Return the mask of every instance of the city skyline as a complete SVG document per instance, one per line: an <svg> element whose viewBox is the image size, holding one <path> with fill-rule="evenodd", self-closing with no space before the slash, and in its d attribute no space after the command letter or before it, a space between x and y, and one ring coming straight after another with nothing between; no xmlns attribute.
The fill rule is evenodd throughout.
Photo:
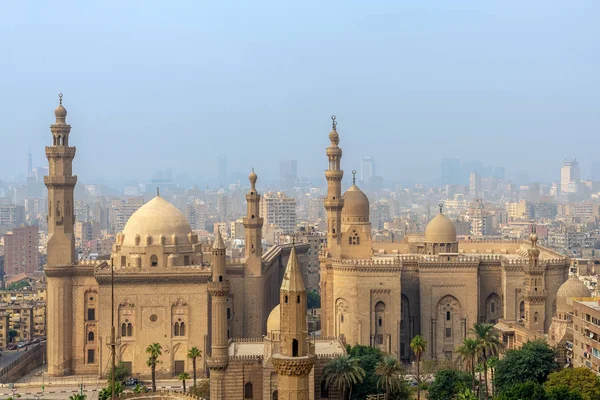
<svg viewBox="0 0 600 400"><path fill-rule="evenodd" d="M148 166L216 177L220 153L229 156L229 171L247 172L253 165L267 179L277 179L276 165L265 160L275 148L279 159L297 159L305 177L317 177L325 167L314 150L326 144L330 113L337 115L346 153L345 168L359 170L362 157L376 157L379 174L389 179L432 180L437 178L442 158L484 159L491 164L505 166L508 176L525 169L532 180L554 180L556 165L566 158L578 158L584 177L592 170L594 134L599 119L589 105L597 103L599 81L595 77L599 59L593 43L597 28L592 23L599 5L589 1L564 9L557 3L531 2L519 7L472 3L431 8L425 5L365 5L316 4L310 9L295 5L239 5L234 10L218 4L189 4L178 9L119 3L115 10L107 7L42 4L34 8L18 2L7 6L8 21L0 30L9 40L5 44L7 82L1 104L6 116L4 145L13 150L0 160L0 177L14 179L11 166L22 162L27 151L47 145L44 135L58 91L63 91L70 111L69 121L79 131L73 142L87 150L74 162L83 181L93 182L111 175L144 179ZM88 161L102 153L112 160L99 168ZM34 150L33 165L43 165L43 154ZM247 150L262 157L257 163L243 156ZM279 37L271 36L271 30L284 29ZM140 149L133 154L127 149L137 145ZM26 44L28 53L19 51Z"/></svg>

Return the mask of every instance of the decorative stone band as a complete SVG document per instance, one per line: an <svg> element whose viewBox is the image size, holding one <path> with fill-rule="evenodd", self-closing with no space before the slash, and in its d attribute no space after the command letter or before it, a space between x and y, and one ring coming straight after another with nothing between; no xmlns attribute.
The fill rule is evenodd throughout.
<svg viewBox="0 0 600 400"><path fill-rule="evenodd" d="M45 275L52 278L57 277L83 276L94 276L94 266L69 265L71 266L46 266L44 269Z"/></svg>
<svg viewBox="0 0 600 400"><path fill-rule="evenodd" d="M217 370L217 371L221 370L221 371L226 369L227 365L228 365L229 357L220 357L222 358L214 357L208 357L207 360L207 364L210 370Z"/></svg>
<svg viewBox="0 0 600 400"><path fill-rule="evenodd" d="M200 284L208 282L210 274L204 272L194 273L160 273L149 271L147 272L142 272L126 274L124 273L115 273L114 278L115 283L139 283L143 282L150 283L196 283ZM103 284L110 284L111 280L111 276L110 271L103 270L102 273L96 273L95 277L98 283Z"/></svg>
<svg viewBox="0 0 600 400"><path fill-rule="evenodd" d="M228 280L221 282L215 282L209 281L208 284L208 289L211 295L214 296L226 296L229 294L230 290L230 285Z"/></svg>
<svg viewBox="0 0 600 400"><path fill-rule="evenodd" d="M275 369L278 374L288 376L301 376L308 375L313 367L315 359L315 356L297 357L286 357L279 354L274 354L272 360Z"/></svg>

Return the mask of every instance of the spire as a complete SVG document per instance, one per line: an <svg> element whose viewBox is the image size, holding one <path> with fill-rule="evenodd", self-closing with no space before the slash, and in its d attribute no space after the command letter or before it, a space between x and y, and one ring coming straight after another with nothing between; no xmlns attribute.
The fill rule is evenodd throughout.
<svg viewBox="0 0 600 400"><path fill-rule="evenodd" d="M281 286L281 290L297 292L301 292L305 291L305 288L302 275L295 248L295 245L293 245L291 250L286 269Z"/></svg>
<svg viewBox="0 0 600 400"><path fill-rule="evenodd" d="M63 97L63 93L59 93L59 106L55 109L54 113L56 118L56 124L66 124L65 120L67 115L67 111L62 104Z"/></svg>
<svg viewBox="0 0 600 400"><path fill-rule="evenodd" d="M530 238L532 246L533 249L537 248L537 244L538 238L536 231L536 226L534 225L532 225Z"/></svg>
<svg viewBox="0 0 600 400"><path fill-rule="evenodd" d="M251 184L251 189L252 191L256 191L255 185L257 180L257 175L254 171L254 168L252 168L252 172L249 175L249 180Z"/></svg>
<svg viewBox="0 0 600 400"><path fill-rule="evenodd" d="M332 122L332 130L329 135L330 140L331 142L331 146L337 147L339 143L339 136L337 132L337 125L336 116L332 114L331 118Z"/></svg>
<svg viewBox="0 0 600 400"><path fill-rule="evenodd" d="M213 249L226 249L226 247L222 238L222 236L220 230L221 229L217 229L217 234L213 244Z"/></svg>
<svg viewBox="0 0 600 400"><path fill-rule="evenodd" d="M442 214L443 214L443 208L444 204L440 202L439 205L439 213Z"/></svg>
<svg viewBox="0 0 600 400"><path fill-rule="evenodd" d="M158 185L156 188L156 193L157 197L160 197L160 193Z"/></svg>
<svg viewBox="0 0 600 400"><path fill-rule="evenodd" d="M356 172L358 171L354 170L352 171L353 177L353 185L357 184L356 183Z"/></svg>

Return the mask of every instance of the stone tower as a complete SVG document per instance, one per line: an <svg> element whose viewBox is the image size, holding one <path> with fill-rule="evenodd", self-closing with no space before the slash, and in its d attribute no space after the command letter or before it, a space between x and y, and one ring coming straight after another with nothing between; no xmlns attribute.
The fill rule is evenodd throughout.
<svg viewBox="0 0 600 400"><path fill-rule="evenodd" d="M225 370L228 364L228 333L227 310L227 300L230 289L229 282L226 277L226 257L225 253L226 249L220 231L217 229L217 236L214 242L212 253L212 276L211 280L208 284L208 289L211 295L212 304L211 313L211 355L206 362L211 370L210 389L211 398L218 400L224 399L225 391Z"/></svg>
<svg viewBox="0 0 600 400"><path fill-rule="evenodd" d="M529 259L527 264L524 266L525 278L525 325L527 329L543 333L545 321L545 303L546 299L545 282L545 267L539 264L539 257L540 251L537 247L538 236L534 225L530 236L531 246L528 250Z"/></svg>
<svg viewBox="0 0 600 400"><path fill-rule="evenodd" d="M71 127L66 122L67 111L62 104L62 94L59 94L60 103L54 112L56 119L55 124L51 125L52 139L52 146L46 146L46 154L49 164L49 175L43 178L48 191L48 228L47 265L45 269L48 289L47 301L48 319L48 337L53 338L48 344L48 371L51 376L57 376L68 375L72 373L72 333L73 327L71 274L75 263L74 234L74 218L73 214L74 192L77 177L72 175L72 163L77 148L69 146L69 135Z"/></svg>
<svg viewBox="0 0 600 400"><path fill-rule="evenodd" d="M273 364L278 376L278 384L279 398L287 400L308 400L310 392L309 385L309 375L314 363L314 350L308 340L306 311L307 307L307 297L302 275L295 248L292 248L280 290L280 353L273 355Z"/></svg>
<svg viewBox="0 0 600 400"><path fill-rule="evenodd" d="M260 337L265 333L264 302L265 301L262 272L262 235L263 219L260 215L260 201L261 197L256 189L257 175L253 169L249 176L251 187L249 192L246 196L247 206L247 214L243 221L245 232L244 289L248 296L244 302L243 308L244 312L243 318L245 331L248 337Z"/></svg>
<svg viewBox="0 0 600 400"><path fill-rule="evenodd" d="M344 203L341 191L341 183L343 176L343 172L340 168L340 164L342 156L342 149L338 146L339 142L339 136L336 128L337 124L335 116L332 116L332 130L329 135L330 145L326 150L329 163L328 168L325 172L328 187L327 196L324 201L324 205L326 210L328 228L327 235L328 251L333 254L337 254L341 236L341 214Z"/></svg>

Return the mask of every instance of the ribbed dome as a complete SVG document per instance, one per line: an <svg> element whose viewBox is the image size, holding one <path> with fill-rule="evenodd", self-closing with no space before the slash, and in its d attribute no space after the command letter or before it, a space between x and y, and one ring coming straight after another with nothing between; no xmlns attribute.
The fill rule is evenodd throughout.
<svg viewBox="0 0 600 400"><path fill-rule="evenodd" d="M369 201L367 197L356 185L352 185L343 195L344 205L341 212L343 222L348 222L347 218L350 218L350 222L369 222Z"/></svg>
<svg viewBox="0 0 600 400"><path fill-rule="evenodd" d="M427 243L454 243L457 241L455 224L441 212L433 218L429 223L426 228L424 241Z"/></svg>
<svg viewBox="0 0 600 400"><path fill-rule="evenodd" d="M144 244L144 240L148 234L151 238L153 244L158 244L161 234L166 238L171 238L173 234L176 236L177 244L185 244L189 243L188 234L192 233L191 226L186 218L177 208L160 196L156 196L137 210L128 220L123 231L124 237L123 246L135 246L136 234L141 238L140 245Z"/></svg>
<svg viewBox="0 0 600 400"><path fill-rule="evenodd" d="M280 329L280 305L278 304L277 306L273 308L273 309L269 315L267 322L267 334L268 334L274 331L279 333Z"/></svg>
<svg viewBox="0 0 600 400"><path fill-rule="evenodd" d="M571 276L568 280L563 283L559 288L556 295L556 308L557 312L564 313L572 312L572 298L577 297L591 297L591 292L580 279L575 276Z"/></svg>
<svg viewBox="0 0 600 400"><path fill-rule="evenodd" d="M54 114L56 118L66 118L67 114L67 109L66 111L65 107L61 104L55 109Z"/></svg>

